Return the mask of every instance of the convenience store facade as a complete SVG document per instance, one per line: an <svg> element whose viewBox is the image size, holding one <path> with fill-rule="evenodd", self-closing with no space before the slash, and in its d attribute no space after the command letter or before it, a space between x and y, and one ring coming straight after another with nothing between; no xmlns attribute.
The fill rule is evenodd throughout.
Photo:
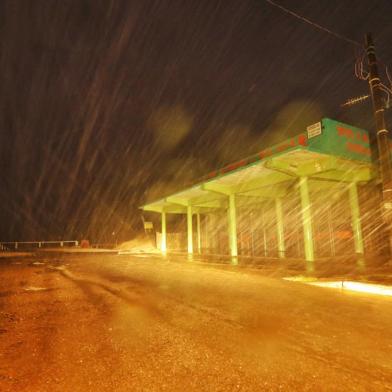
<svg viewBox="0 0 392 392"><path fill-rule="evenodd" d="M309 126L305 132L244 159L208 174L197 183L176 193L144 205L142 210L158 213L161 217L161 229L158 235L158 245L162 252L174 250L184 250L189 253L227 255L235 262L238 256L304 259L311 270L315 260L329 257L375 255L385 253L384 229L379 209L381 196L371 153L368 131L325 118L318 123ZM168 235L167 220L168 214L180 214L184 221L181 239Z"/></svg>

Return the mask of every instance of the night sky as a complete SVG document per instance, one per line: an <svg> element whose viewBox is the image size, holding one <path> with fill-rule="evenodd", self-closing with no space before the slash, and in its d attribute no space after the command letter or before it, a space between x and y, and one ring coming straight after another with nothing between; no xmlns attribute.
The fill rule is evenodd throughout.
<svg viewBox="0 0 392 392"><path fill-rule="evenodd" d="M44 1L4 0L0 2L1 51L0 56L0 203L0 240L80 239L84 236L94 242L108 242L113 231L123 239L129 238L142 228L138 206L220 166L263 149L267 145L303 131L306 126L325 116L373 130L371 101L347 108L339 106L349 98L368 93L368 82L359 80L354 75L355 57L362 54L359 48L298 20L263 0L150 0L111 1L107 0ZM353 40L362 42L366 31L373 32L380 61L380 70L386 83L384 64L389 64L392 76L392 0L336 0L322 1L298 0L275 0L293 11ZM388 113L389 124L392 129L391 108Z"/></svg>

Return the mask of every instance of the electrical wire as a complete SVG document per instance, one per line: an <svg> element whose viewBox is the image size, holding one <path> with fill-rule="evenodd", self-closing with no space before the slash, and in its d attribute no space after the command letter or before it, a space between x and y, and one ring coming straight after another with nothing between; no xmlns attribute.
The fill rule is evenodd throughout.
<svg viewBox="0 0 392 392"><path fill-rule="evenodd" d="M369 72L364 73L363 60L364 62L364 55L362 55L362 57L357 60L358 68L358 72L357 77L361 80L365 80L369 79Z"/></svg>
<svg viewBox="0 0 392 392"><path fill-rule="evenodd" d="M275 7L278 8L284 12L308 24L337 38L353 45L362 47L363 45L356 41L346 37L329 29L318 24L314 22L309 19L302 16L298 14L271 0L265 0L266 2Z"/></svg>
<svg viewBox="0 0 392 392"><path fill-rule="evenodd" d="M279 4L272 0L264 0L269 4L294 17L297 19L333 36L336 38L341 40L363 50L364 46L360 43L356 41L344 36L316 23L305 17ZM358 79L365 80L369 79L369 72L365 72L363 64L365 55L365 53L361 54L357 52L356 56L355 69L355 75ZM382 83L379 87L387 96L386 104L389 108L390 101L390 97L392 94L392 79L389 73L388 68L385 64L385 72L389 82L391 85L391 89L383 84ZM366 95L358 98L351 99L341 106L351 105L368 98L370 96Z"/></svg>
<svg viewBox="0 0 392 392"><path fill-rule="evenodd" d="M380 86L379 87L384 90L384 91L390 93L388 94L392 94L392 89L387 87L387 86L382 83L378 85Z"/></svg>
<svg viewBox="0 0 392 392"><path fill-rule="evenodd" d="M356 59L354 69L355 75L358 79L363 80L367 80L369 77L369 73L367 72L366 74L364 73L363 64L365 54L356 53Z"/></svg>
<svg viewBox="0 0 392 392"><path fill-rule="evenodd" d="M389 109L390 107L390 97L392 93L392 91L385 86L386 85L380 84L382 85L379 85L380 90L384 92L386 95L386 99L384 101L384 105L386 109Z"/></svg>
<svg viewBox="0 0 392 392"><path fill-rule="evenodd" d="M392 79L390 75L388 70L388 66L385 66L385 69L386 75L391 86L392 89Z"/></svg>

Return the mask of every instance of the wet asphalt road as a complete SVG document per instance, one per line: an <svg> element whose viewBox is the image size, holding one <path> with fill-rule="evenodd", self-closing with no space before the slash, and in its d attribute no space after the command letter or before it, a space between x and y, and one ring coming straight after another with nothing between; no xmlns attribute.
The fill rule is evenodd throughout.
<svg viewBox="0 0 392 392"><path fill-rule="evenodd" d="M80 255L65 255L27 259L0 260L0 391L334 391L392 391L392 299L362 294L353 294L265 277L260 273L248 272L243 269L220 269L183 260L174 262L154 256Z"/></svg>

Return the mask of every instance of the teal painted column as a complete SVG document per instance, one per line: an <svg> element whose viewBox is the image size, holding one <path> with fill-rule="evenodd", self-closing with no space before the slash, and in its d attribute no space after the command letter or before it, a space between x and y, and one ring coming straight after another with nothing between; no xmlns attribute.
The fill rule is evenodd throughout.
<svg viewBox="0 0 392 392"><path fill-rule="evenodd" d="M314 258L314 251L313 236L312 223L311 208L309 192L308 177L301 177L299 181L300 192L301 200L301 208L304 237L305 256L307 263L307 271L312 272L314 268L313 264Z"/></svg>
<svg viewBox="0 0 392 392"><path fill-rule="evenodd" d="M281 198L277 198L275 199L275 203L277 222L277 228L278 248L278 252L279 258L284 258L285 256L285 250L284 235L283 214L282 206L282 202Z"/></svg>
<svg viewBox="0 0 392 392"><path fill-rule="evenodd" d="M192 212L192 208L191 206L187 206L187 234L188 250L188 254L193 254L193 231Z"/></svg>
<svg viewBox="0 0 392 392"><path fill-rule="evenodd" d="M201 214L197 213L197 241L198 253L201 254L201 228L200 215Z"/></svg>
<svg viewBox="0 0 392 392"><path fill-rule="evenodd" d="M238 256L237 241L237 232L236 215L235 194L230 194L229 197L229 212L228 216L229 220L229 235L230 251L230 255L235 258Z"/></svg>
<svg viewBox="0 0 392 392"><path fill-rule="evenodd" d="M361 224L360 215L360 211L358 197L357 184L354 182L349 184L349 195L350 205L352 220L353 236L354 234L355 252L358 254L364 254L364 248L363 241Z"/></svg>
<svg viewBox="0 0 392 392"><path fill-rule="evenodd" d="M161 214L161 251L164 253L166 253L167 249L167 239L166 220L166 214L167 213L163 212Z"/></svg>

